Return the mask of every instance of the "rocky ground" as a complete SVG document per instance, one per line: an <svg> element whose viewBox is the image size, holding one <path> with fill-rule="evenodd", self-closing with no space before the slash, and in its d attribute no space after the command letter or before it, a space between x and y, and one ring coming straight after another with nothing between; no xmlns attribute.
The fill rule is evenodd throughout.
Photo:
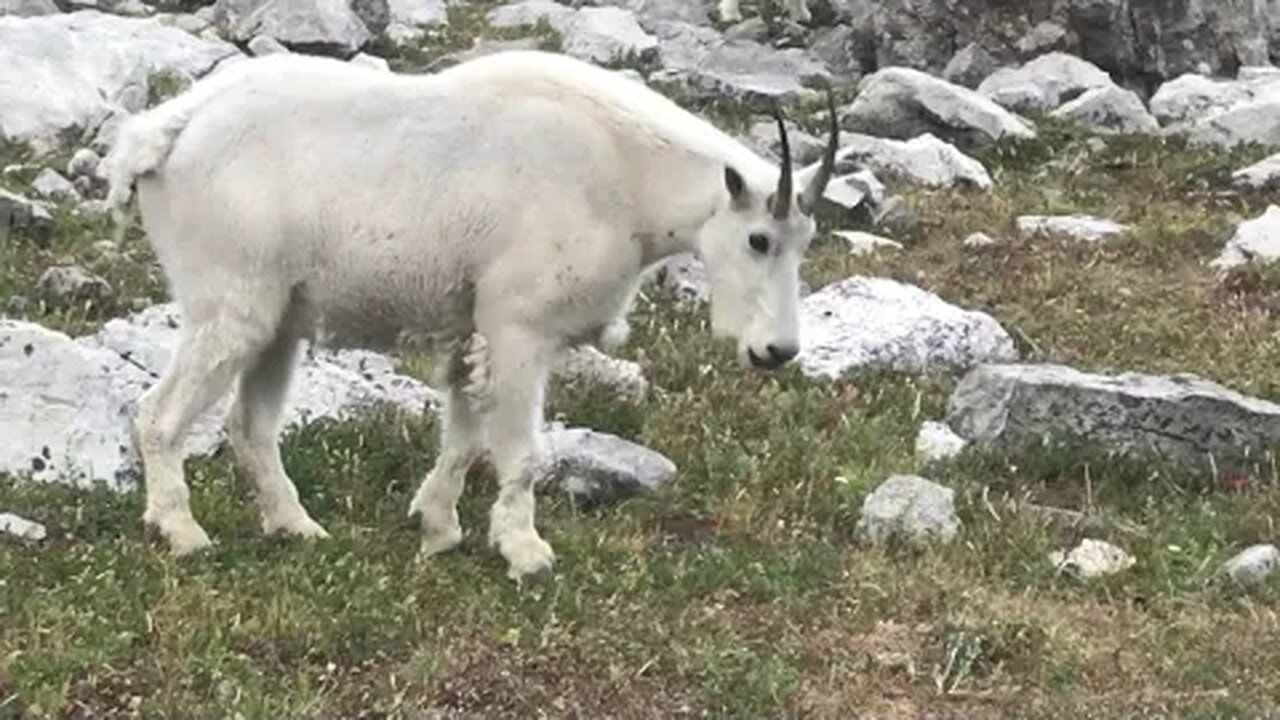
<svg viewBox="0 0 1280 720"><path fill-rule="evenodd" d="M812 2L812 25L791 25L770 5L732 27L716 20L711 1L526 2L242 0L187 2L0 0L0 617L0 715L575 716L1263 716L1280 712L1275 515L1280 509L1280 334L1280 209L1269 205L1280 178L1280 82L1267 3L1032 2ZM121 118L248 54L310 51L369 65L374 71L427 72L503 47L547 47L610 66L675 98L770 155L779 140L760 103L776 97L788 108L798 160L813 163L821 149L820 85L833 83L841 100L842 151L804 276L805 355L779 377L749 375L709 339L699 261L680 257L656 271L631 320L633 339L612 357L582 349L558 365L550 411L557 472L545 484L539 522L560 556L555 580L520 588L501 581L500 561L475 538L428 568L414 563L417 536L403 509L434 455L434 397L419 355L309 352L293 404L284 462L333 541L307 545L263 540L213 415L189 445L194 509L220 545L205 557L174 562L144 534L127 417L169 353L177 318L144 237L135 228L115 243L97 167ZM493 478L479 467L462 509L464 526L482 527Z"/></svg>

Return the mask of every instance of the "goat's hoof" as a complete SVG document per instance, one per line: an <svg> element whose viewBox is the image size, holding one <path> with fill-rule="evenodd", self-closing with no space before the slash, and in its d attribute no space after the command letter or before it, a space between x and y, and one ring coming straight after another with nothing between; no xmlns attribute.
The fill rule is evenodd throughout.
<svg viewBox="0 0 1280 720"><path fill-rule="evenodd" d="M554 553L550 545L540 538L535 536L518 542L502 542L499 548L509 564L507 575L510 579L519 581L535 577L552 575L555 560Z"/></svg>
<svg viewBox="0 0 1280 720"><path fill-rule="evenodd" d="M263 520L264 535L285 535L305 539L327 539L331 536L325 529L306 514L295 515L283 520Z"/></svg>
<svg viewBox="0 0 1280 720"><path fill-rule="evenodd" d="M192 555L204 550L211 548L213 544L206 532L192 517L169 517L156 519L151 517L144 518L145 523L160 535L167 544L172 555L176 557L182 557Z"/></svg>
<svg viewBox="0 0 1280 720"><path fill-rule="evenodd" d="M446 530L428 533L424 534L418 554L419 560L424 561L455 548L462 542L462 532L460 527L454 527Z"/></svg>

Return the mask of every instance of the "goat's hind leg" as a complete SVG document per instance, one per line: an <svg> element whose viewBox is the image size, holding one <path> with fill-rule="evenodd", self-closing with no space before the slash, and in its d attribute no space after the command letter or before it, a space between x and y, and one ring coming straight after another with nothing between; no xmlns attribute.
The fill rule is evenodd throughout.
<svg viewBox="0 0 1280 720"><path fill-rule="evenodd" d="M208 535L195 520L189 505L189 489L183 476L184 442L192 424L222 396L253 356L269 339L262 325L243 317L221 315L185 324L175 353L163 377L139 399L135 427L135 438L142 461L146 486L146 506L143 521L158 529L176 555L184 555L211 545Z"/></svg>
<svg viewBox="0 0 1280 720"><path fill-rule="evenodd" d="M238 394L227 421L228 436L234 453L249 475L256 489L255 500L259 508L263 531L267 534L281 532L299 537L320 538L328 537L328 533L311 518L300 502L296 487L284 469L279 448L279 436L284 408L301 341L295 322L287 316L273 340L254 357L240 379Z"/></svg>

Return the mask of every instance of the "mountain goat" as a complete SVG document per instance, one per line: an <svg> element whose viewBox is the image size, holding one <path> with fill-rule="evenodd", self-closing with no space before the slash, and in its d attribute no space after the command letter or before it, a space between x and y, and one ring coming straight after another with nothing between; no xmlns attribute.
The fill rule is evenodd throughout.
<svg viewBox="0 0 1280 720"><path fill-rule="evenodd" d="M157 528L177 555L197 550L211 543L190 509L180 450L192 422L238 381L237 395L227 425L231 447L251 477L264 531L323 538L282 466L278 445L282 408L298 347L308 337L335 346L387 347L403 332L436 339L445 386L439 458L411 502L410 513L421 516L424 556L448 550L462 539L456 508L468 467L487 446L501 485L490 514L489 540L507 560L511 578L550 569L554 553L534 528L534 488L544 456L542 441L544 389L552 360L564 347L591 340L614 327L639 286L642 270L675 253L697 250L708 266L714 334L736 340L741 362L771 370L798 354L798 267L816 228L811 214L832 172L836 138L835 118L827 154L802 192L795 192L788 150L780 168L635 80L561 55L518 50L476 59L431 76L387 74L323 58L283 55L240 61L126 123L107 162L111 203L119 212L133 197L183 319L180 343L163 377L140 399L134 427L146 482L145 522ZM487 402L478 404L467 388L482 367Z"/></svg>
<svg viewBox="0 0 1280 720"><path fill-rule="evenodd" d="M810 21L811 15L808 7L807 0L784 0L784 6L789 17L793 22L806 23ZM721 20L728 22L736 22L742 20L742 16L740 8L740 0L720 0L719 7L719 15Z"/></svg>

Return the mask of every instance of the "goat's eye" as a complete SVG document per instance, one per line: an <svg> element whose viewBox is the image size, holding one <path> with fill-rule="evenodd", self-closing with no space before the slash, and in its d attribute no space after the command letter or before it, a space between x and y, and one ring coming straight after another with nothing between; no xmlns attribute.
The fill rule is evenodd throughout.
<svg viewBox="0 0 1280 720"><path fill-rule="evenodd" d="M769 241L767 236L758 233L749 235L749 244L752 250L761 254L766 254L769 249Z"/></svg>

